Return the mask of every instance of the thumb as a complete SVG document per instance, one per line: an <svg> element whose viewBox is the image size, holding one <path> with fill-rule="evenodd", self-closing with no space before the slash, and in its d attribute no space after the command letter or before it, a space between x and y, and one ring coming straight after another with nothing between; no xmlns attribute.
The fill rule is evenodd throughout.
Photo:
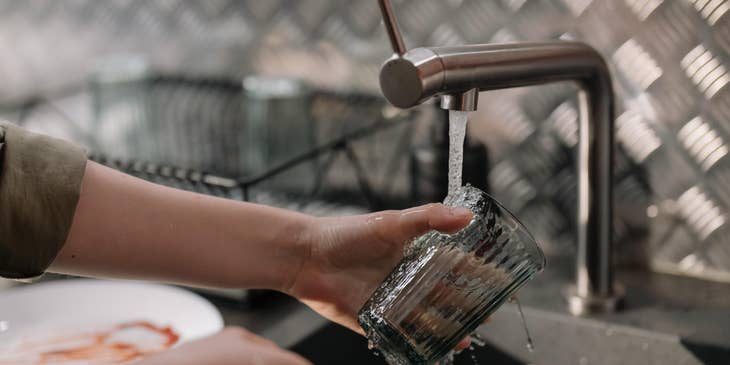
<svg viewBox="0 0 730 365"><path fill-rule="evenodd" d="M168 351L155 354L144 358L134 364L143 365L196 365L200 364L225 365L311 365L310 362L298 355L280 348L270 341L241 328L230 327L212 336L183 344Z"/></svg>
<svg viewBox="0 0 730 365"><path fill-rule="evenodd" d="M462 228L468 224L473 215L471 211L466 208L460 207L447 207L442 204L436 203L429 204L400 211L376 215L375 220L378 232L380 237L385 238L389 241L402 243L428 232L432 230L436 230L445 233L452 233Z"/></svg>

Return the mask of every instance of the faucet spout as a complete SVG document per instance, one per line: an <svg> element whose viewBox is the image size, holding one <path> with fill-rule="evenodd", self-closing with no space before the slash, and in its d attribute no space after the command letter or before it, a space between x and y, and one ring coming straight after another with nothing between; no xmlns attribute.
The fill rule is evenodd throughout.
<svg viewBox="0 0 730 365"><path fill-rule="evenodd" d="M477 107L478 101L479 89L475 88L462 93L448 94L442 95L440 104L441 108L449 110L468 111L475 111Z"/></svg>
<svg viewBox="0 0 730 365"><path fill-rule="evenodd" d="M614 97L609 70L602 56L590 46L577 42L550 42L526 43L488 44L442 47L418 48L395 54L383 64L380 74L381 90L390 103L401 108L413 107L433 97L441 97L441 107L453 110L476 110L477 92L499 89L528 86L563 81L573 81L579 85L579 137L576 166L578 203L576 221L577 233L576 284L569 290L568 303L570 312L576 315L615 311L622 295L613 281L612 248L612 233L613 193L612 184L614 136ZM395 17L384 12L386 23L394 23L387 29L396 29Z"/></svg>

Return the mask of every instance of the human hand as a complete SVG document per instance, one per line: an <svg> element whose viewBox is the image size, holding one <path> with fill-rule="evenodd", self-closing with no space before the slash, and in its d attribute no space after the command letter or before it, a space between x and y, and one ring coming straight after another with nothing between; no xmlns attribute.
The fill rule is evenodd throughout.
<svg viewBox="0 0 730 365"><path fill-rule="evenodd" d="M143 358L141 361L134 363L140 365L252 365L312 365L308 361L295 354L280 348L272 342L239 327L228 327L217 334L200 340L184 344L177 348Z"/></svg>
<svg viewBox="0 0 730 365"><path fill-rule="evenodd" d="M467 225L473 215L467 208L450 208L440 204L430 204L401 211L387 211L357 216L321 218L314 224L314 228L304 237L305 245L309 247L307 256L303 261L297 275L293 277L287 293L296 297L327 318L359 333L364 334L356 320L357 312L402 257L405 245L413 239L431 230L452 233ZM456 348L463 348L469 346L466 339Z"/></svg>

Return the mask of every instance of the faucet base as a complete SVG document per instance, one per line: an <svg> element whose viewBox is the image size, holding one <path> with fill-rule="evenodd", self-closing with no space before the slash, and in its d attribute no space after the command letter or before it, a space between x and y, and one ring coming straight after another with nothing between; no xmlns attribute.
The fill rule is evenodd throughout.
<svg viewBox="0 0 730 365"><path fill-rule="evenodd" d="M622 305L625 292L623 287L619 284L613 284L613 294L609 296L590 296L588 297L577 294L575 286L569 286L565 291L565 295L568 305L568 309L571 314L575 316L586 316L596 314L612 313L619 309Z"/></svg>

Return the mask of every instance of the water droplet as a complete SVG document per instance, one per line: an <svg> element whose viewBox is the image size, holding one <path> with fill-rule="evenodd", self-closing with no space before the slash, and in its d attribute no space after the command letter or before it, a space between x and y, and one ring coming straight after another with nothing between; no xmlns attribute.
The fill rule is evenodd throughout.
<svg viewBox="0 0 730 365"><path fill-rule="evenodd" d="M0 321L0 332L4 332L8 330L9 328L9 322L7 321Z"/></svg>
<svg viewBox="0 0 730 365"><path fill-rule="evenodd" d="M529 352L534 352L535 348L534 349L534 345L530 339L529 338L527 344L526 342L526 347Z"/></svg>
<svg viewBox="0 0 730 365"><path fill-rule="evenodd" d="M520 315L522 325L525 332L526 338L526 348L527 348L529 352L534 352L534 344L528 328L526 324L526 322L524 314L520 303L517 297L512 297L517 306L518 311Z"/></svg>
<svg viewBox="0 0 730 365"><path fill-rule="evenodd" d="M470 357L474 365L478 365L478 362L475 354L471 352Z"/></svg>
<svg viewBox="0 0 730 365"><path fill-rule="evenodd" d="M581 357L579 361L579 364L582 365L588 365L589 362L587 357Z"/></svg>
<svg viewBox="0 0 730 365"><path fill-rule="evenodd" d="M476 345L474 346L482 347L486 345L486 341L480 335L476 333L475 333L470 336L471 338L471 344Z"/></svg>

